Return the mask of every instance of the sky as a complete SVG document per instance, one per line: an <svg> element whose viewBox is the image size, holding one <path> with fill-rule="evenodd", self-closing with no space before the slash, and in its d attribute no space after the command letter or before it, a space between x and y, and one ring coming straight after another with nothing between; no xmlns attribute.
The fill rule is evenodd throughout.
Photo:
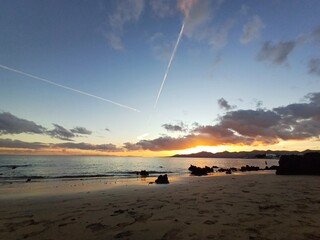
<svg viewBox="0 0 320 240"><path fill-rule="evenodd" d="M320 1L316 0L157 0L68 0L1 0L0 13L0 154L79 154L141 156L168 156L178 153L191 153L201 151L249 151L254 149L291 150L320 149Z"/></svg>

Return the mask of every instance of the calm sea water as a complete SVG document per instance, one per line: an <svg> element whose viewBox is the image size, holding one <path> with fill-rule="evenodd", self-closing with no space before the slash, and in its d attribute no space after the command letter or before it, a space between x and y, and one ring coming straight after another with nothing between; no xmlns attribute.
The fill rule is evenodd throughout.
<svg viewBox="0 0 320 240"><path fill-rule="evenodd" d="M262 168L266 167L264 159L258 159L208 158L154 158L132 157L117 157L95 156L16 156L0 155L0 181L15 180L30 178L37 179L73 178L106 177L135 177L137 171L144 170L149 171L150 175L158 175L163 173L174 174L180 174L187 173L190 164L203 167L208 165L209 167L216 166L226 168L233 167L240 168L241 166L248 165L258 166ZM278 165L278 160L267 159L268 166L274 165Z"/></svg>

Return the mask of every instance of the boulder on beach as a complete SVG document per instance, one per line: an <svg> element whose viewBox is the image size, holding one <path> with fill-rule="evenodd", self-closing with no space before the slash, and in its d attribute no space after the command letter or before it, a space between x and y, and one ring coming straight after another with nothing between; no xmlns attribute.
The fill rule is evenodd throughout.
<svg viewBox="0 0 320 240"><path fill-rule="evenodd" d="M247 166L242 166L240 170L243 171L256 171L260 170L260 168L256 166L252 166L246 165Z"/></svg>
<svg viewBox="0 0 320 240"><path fill-rule="evenodd" d="M213 172L214 171L213 168L211 168L207 166L206 166L203 168L192 165L189 165L191 166L187 169L192 172L190 173L193 175L199 176L206 175L210 172Z"/></svg>
<svg viewBox="0 0 320 240"><path fill-rule="evenodd" d="M158 177L155 181L155 183L160 184L169 184L169 182L167 174L163 175L158 176Z"/></svg>
<svg viewBox="0 0 320 240"><path fill-rule="evenodd" d="M320 152L311 152L303 155L285 155L281 156L279 162L279 166L276 172L277 175L320 175Z"/></svg>
<svg viewBox="0 0 320 240"><path fill-rule="evenodd" d="M137 172L137 175L144 176L149 176L149 172L145 170L141 170L140 172Z"/></svg>

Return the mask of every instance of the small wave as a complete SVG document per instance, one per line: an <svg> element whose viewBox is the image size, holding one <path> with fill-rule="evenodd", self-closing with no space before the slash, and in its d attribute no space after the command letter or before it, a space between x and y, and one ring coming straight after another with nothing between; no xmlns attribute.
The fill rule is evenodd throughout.
<svg viewBox="0 0 320 240"><path fill-rule="evenodd" d="M30 175L16 176L6 176L0 175L0 179L5 180L15 180L34 179L40 179L38 180L45 179L49 180L52 179L87 179L94 178L115 177L136 177L140 171L127 171L125 172L109 172L102 174L81 174L69 175L49 176L34 176ZM174 173L175 172L167 171L148 171L151 176L153 175L160 174L170 173Z"/></svg>
<svg viewBox="0 0 320 240"><path fill-rule="evenodd" d="M0 168L6 168L13 169L25 167L30 167L33 165L29 164L10 164L8 165L0 165Z"/></svg>

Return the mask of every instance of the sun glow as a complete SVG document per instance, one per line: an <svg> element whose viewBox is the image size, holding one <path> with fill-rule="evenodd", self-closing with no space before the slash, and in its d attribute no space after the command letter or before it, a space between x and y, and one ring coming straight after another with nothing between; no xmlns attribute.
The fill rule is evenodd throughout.
<svg viewBox="0 0 320 240"><path fill-rule="evenodd" d="M196 146L196 147L183 150L179 151L179 154L189 154L201 152L203 151L215 153L217 152L221 152L226 150L226 147L224 146Z"/></svg>

